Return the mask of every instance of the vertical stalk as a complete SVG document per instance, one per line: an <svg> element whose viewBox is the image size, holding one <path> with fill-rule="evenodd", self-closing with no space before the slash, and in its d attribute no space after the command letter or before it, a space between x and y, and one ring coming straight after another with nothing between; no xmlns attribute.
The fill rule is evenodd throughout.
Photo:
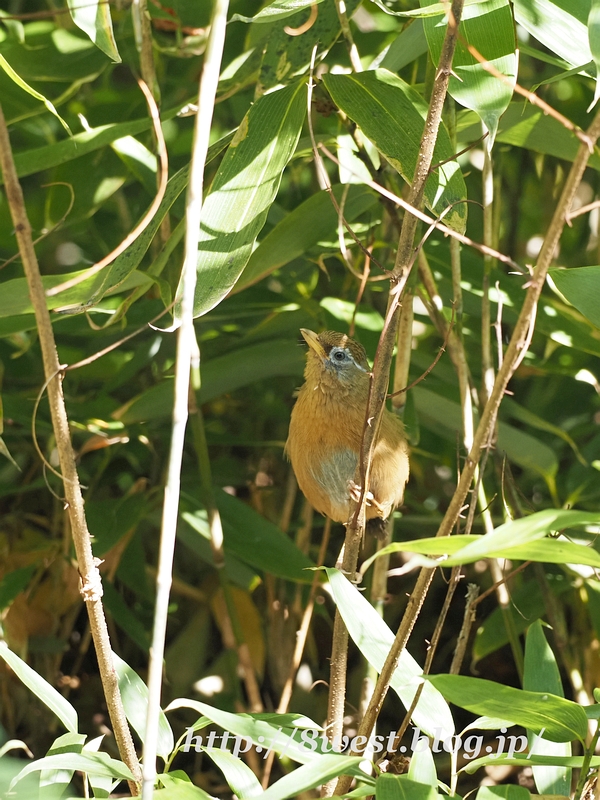
<svg viewBox="0 0 600 800"><path fill-rule="evenodd" d="M481 327L482 357L482 384L481 388L482 406L490 396L494 382L494 370L492 356L491 334L492 330L491 314L489 293L491 272L494 265L494 260L490 255L485 254L482 286ZM489 247L493 247L494 209L493 203L494 195L494 181L491 150L491 144L488 137L483 142L484 160L482 175L483 225L483 243Z"/></svg>
<svg viewBox="0 0 600 800"><path fill-rule="evenodd" d="M156 757L164 649L179 503L180 476L187 419L191 361L195 343L193 313L196 282L197 252L202 205L203 179L214 107L226 30L228 0L215 0L204 63L199 85L198 111L195 122L194 139L186 208L185 256L182 270L181 309L181 325L178 331L172 433L163 510L157 580L157 592L148 682L149 694L145 733L142 800L151 800L156 776Z"/></svg>
<svg viewBox="0 0 600 800"><path fill-rule="evenodd" d="M406 212L402 224L391 282L385 321L375 358L365 420L362 439L358 474L354 480L361 488L361 501L358 505L352 521L347 527L344 552L343 571L352 577L355 573L364 526L364 506L373 452L388 392L390 370L399 321L399 304L415 260L414 244L418 221L417 217ZM464 0L454 0L448 12L448 24L436 73L413 178L406 201L415 208L421 208L445 101ZM433 575L433 570L423 570L418 579L394 645L381 673L359 729L371 732L388 689L390 680L400 655L412 630ZM328 724L341 732L345 691L345 673L347 662L347 633L340 615L337 611L334 626L334 640L330 685L339 695L336 705L337 717L328 716ZM328 785L325 796L346 791L351 781L344 775L333 791Z"/></svg>
<svg viewBox="0 0 600 800"><path fill-rule="evenodd" d="M334 0L343 37L346 41L349 56L352 67L355 73L362 72L362 67L358 51L352 35L347 12L345 0Z"/></svg>
<svg viewBox="0 0 600 800"><path fill-rule="evenodd" d="M223 546L223 528L213 489L211 469L202 412L197 402L197 395L200 389L200 373L199 352L196 346L194 354L192 367L190 399L190 422L199 469L202 500L208 516L211 549L225 603L225 611L228 618L235 643L238 662L242 672L251 712L263 712L263 707L259 687L249 649L242 630L225 567L225 560Z"/></svg>
<svg viewBox="0 0 600 800"><path fill-rule="evenodd" d="M0 163L4 179L6 194L35 316L39 336L53 427L63 481L67 508L80 576L80 592L86 604L105 698L118 749L123 761L135 777L128 785L132 794L137 794L137 784L141 777L140 768L122 704L102 602L102 583L97 561L93 556L82 496L71 439L62 386L63 368L59 361L44 289L32 238L31 226L28 218L21 187L17 176L4 115L0 104Z"/></svg>
<svg viewBox="0 0 600 800"><path fill-rule="evenodd" d="M151 23L146 0L133 0L131 8L135 41L140 58L140 70L142 78L149 88L158 106L161 98L160 88L156 76L153 51Z"/></svg>

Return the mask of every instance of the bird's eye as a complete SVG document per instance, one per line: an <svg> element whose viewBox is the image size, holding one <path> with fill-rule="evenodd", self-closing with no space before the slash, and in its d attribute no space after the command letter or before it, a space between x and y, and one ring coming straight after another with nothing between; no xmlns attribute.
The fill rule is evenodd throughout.
<svg viewBox="0 0 600 800"><path fill-rule="evenodd" d="M333 353L333 356L336 360L341 362L341 361L345 360L346 357L344 352L342 351L337 351Z"/></svg>

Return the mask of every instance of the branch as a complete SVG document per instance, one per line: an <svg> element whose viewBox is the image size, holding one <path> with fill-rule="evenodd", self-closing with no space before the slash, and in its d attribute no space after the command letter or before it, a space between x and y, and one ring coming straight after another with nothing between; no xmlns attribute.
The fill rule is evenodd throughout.
<svg viewBox="0 0 600 800"><path fill-rule="evenodd" d="M396 204L418 219L431 225L444 234L483 253L495 258L511 267L519 273L524 273L524 268L509 257L498 251L483 244L478 243L466 236L434 219L421 210L411 205L405 200L374 181L365 179L360 176L363 183L373 189L382 196ZM320 142L318 147L330 160L339 165L340 161ZM346 167L352 174L357 175L350 167Z"/></svg>
<svg viewBox="0 0 600 800"><path fill-rule="evenodd" d="M391 283L384 326L375 357L363 431L359 469L355 481L361 486L361 496L351 523L347 527L342 568L346 574L354 577L364 526L364 507L373 452L387 395L394 344L396 340L401 296L415 259L414 243L418 222L417 214L407 213L403 220ZM408 194L408 206L420 211L423 201L425 185L428 177L446 96L463 4L463 0L454 0L448 15L448 24L432 92L413 179ZM397 661L388 664L388 659L373 692L359 728L360 734L365 730L372 730L378 715ZM329 713L328 722L333 729L331 736L341 735L343 716L343 704L338 700L335 718ZM347 632L343 650L332 650L332 678L339 680L337 660L345 662L347 651ZM404 621L403 648L420 610L420 603L410 615L406 614ZM342 776L335 787L335 794L343 794L348 790L351 780L348 776ZM337 611L333 633L344 625ZM409 600L408 609L415 603L417 595ZM339 643L344 644L340 635Z"/></svg>
<svg viewBox="0 0 600 800"><path fill-rule="evenodd" d="M586 167L590 154L588 142L595 143L600 135L600 110L585 134L587 139L581 144L568 176L542 246L534 272L527 286L527 293L501 366L498 371L492 391L482 413L480 422L475 433L472 447L463 468L458 485L436 535L449 536L457 521L475 475L481 453L485 446L496 419L499 407L508 384L524 355L533 329L538 301L555 251L562 233L570 207ZM365 717L356 734L369 737L393 673L411 632L426 595L434 573L433 569L422 569L395 638L382 669L373 697L377 704ZM341 788L339 783L336 791L341 794Z"/></svg>
<svg viewBox="0 0 600 800"><path fill-rule="evenodd" d="M48 395L52 422L62 475L67 506L80 577L80 592L86 604L97 657L99 670L108 710L120 756L135 778L128 784L132 795L136 794L141 773L122 703L102 603L102 583L96 560L93 555L69 428L62 387L61 369L42 281L32 239L32 232L14 162L4 115L0 104L0 163L5 183L7 199L15 229L17 241L33 307L39 336L45 375L48 382Z"/></svg>

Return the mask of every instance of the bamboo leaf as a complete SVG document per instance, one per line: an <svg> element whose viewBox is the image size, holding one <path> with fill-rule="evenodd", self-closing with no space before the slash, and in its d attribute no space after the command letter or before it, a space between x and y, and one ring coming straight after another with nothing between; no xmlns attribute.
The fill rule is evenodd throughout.
<svg viewBox="0 0 600 800"><path fill-rule="evenodd" d="M555 268L548 271L551 279L560 293L598 328L600 328L600 308L598 302L600 295L600 266L589 266L565 269Z"/></svg>
<svg viewBox="0 0 600 800"><path fill-rule="evenodd" d="M377 671L381 670L394 639L394 635L382 618L373 607L355 587L338 570L327 568L326 572L328 576L336 604L351 637L366 659ZM430 735L436 735L440 728L444 733L444 738L454 733L454 722L449 708L437 691L432 692L426 683L423 688L420 698L412 717L415 723L421 730ZM410 707L422 679L423 670L404 648L390 683L406 708Z"/></svg>
<svg viewBox="0 0 600 800"><path fill-rule="evenodd" d="M460 29L461 33L452 62L452 73L449 84L449 92L458 103L475 111L480 116L489 133L486 145L490 149L496 136L499 119L506 109L511 99L516 78L518 64L514 24L509 0L488 0L488 1L465 7L462 15ZM433 62L438 63L447 26L445 16L425 18L423 24ZM468 45L473 46L494 68L508 79L508 85L490 73L468 50ZM429 5L426 0L421 0L421 6Z"/></svg>
<svg viewBox="0 0 600 800"><path fill-rule="evenodd" d="M327 191L324 190L313 195L287 215L261 242L251 256L234 289L237 292L262 279L276 269L290 262L323 240L334 236L338 225L338 216ZM365 186L350 185L344 207L344 217L349 223L378 202L374 193ZM337 184L332 189L338 204L346 187Z"/></svg>
<svg viewBox="0 0 600 800"><path fill-rule="evenodd" d="M530 691L548 691L555 695L565 697L559 670L555 657L546 639L541 623L538 619L528 629L525 646L523 688ZM537 790L541 794L569 796L571 785L571 770L561 766L554 767L533 765L533 772ZM529 732L530 753L551 756L572 756L571 742L563 743L551 742L533 735Z"/></svg>
<svg viewBox="0 0 600 800"><path fill-rule="evenodd" d="M79 0L68 0L69 9L74 23L89 36L92 42L110 58L115 62L121 63L121 58L118 51L113 31L110 10L110 4L101 0L86 0L85 4Z"/></svg>
<svg viewBox="0 0 600 800"><path fill-rule="evenodd" d="M534 37L551 51L559 56L573 66L584 65L593 60L588 39L587 22L590 9L590 0L568 0L568 2L553 2L553 0L514 0L515 20Z"/></svg>
<svg viewBox="0 0 600 800"><path fill-rule="evenodd" d="M323 80L336 105L360 126L364 133L407 182L411 182L416 167L420 141L427 112L427 106L415 90L394 74L386 70L379 69L354 75L326 74ZM437 216L450 209L444 216L444 223L464 233L467 217L466 196L466 189L460 168L456 161L451 160L454 152L446 128L442 125L439 131L433 158L435 164L451 159L431 172L425 187L425 203Z"/></svg>
<svg viewBox="0 0 600 800"><path fill-rule="evenodd" d="M584 743L587 732L587 718L582 708L576 703L548 693L525 691L487 680L449 674L445 675L426 676L428 680L441 692L448 701L477 714L506 719L517 725L521 725L554 742L569 742L576 739Z"/></svg>
<svg viewBox="0 0 600 800"><path fill-rule="evenodd" d="M218 304L231 290L249 259L255 241L266 220L267 213L277 193L283 172L297 145L306 112L306 83L302 81L261 97L247 113L222 161L203 205L201 226L198 248L198 281L195 299L194 316L201 316Z"/></svg>
<svg viewBox="0 0 600 800"><path fill-rule="evenodd" d="M21 681L31 691L57 716L69 732L77 733L78 723L76 711L69 701L65 698L50 684L11 650L3 640L0 644L0 657L6 662Z"/></svg>
<svg viewBox="0 0 600 800"><path fill-rule="evenodd" d="M55 116L70 136L71 130L67 124L57 111L53 103L41 93L37 91L24 80L12 67L3 55L0 53L0 66L11 80L24 91L36 99L43 103L47 110Z"/></svg>

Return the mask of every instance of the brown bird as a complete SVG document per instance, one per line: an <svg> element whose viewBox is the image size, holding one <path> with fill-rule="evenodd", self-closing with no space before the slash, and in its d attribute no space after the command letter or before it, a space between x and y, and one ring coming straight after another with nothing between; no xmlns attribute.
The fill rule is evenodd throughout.
<svg viewBox="0 0 600 800"><path fill-rule="evenodd" d="M354 482L359 456L370 382L366 353L362 345L342 333L326 331L318 335L311 330L300 329L309 347L305 372L305 383L300 389L292 412L286 449L301 490L315 509L335 521L346 524L350 521L351 499L357 500L361 491ZM385 534L385 522L395 507L401 504L409 472L408 448L402 423L396 415L384 409L373 457L366 506L367 530L380 537Z"/></svg>

